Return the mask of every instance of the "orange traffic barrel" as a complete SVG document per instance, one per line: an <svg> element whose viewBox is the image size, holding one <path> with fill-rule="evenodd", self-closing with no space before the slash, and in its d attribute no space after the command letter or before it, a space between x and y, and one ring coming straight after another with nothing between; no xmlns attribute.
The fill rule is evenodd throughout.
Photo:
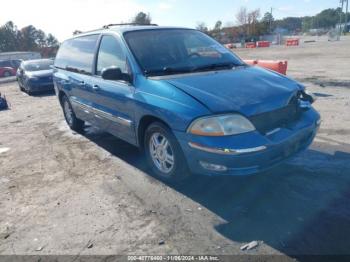
<svg viewBox="0 0 350 262"><path fill-rule="evenodd" d="M264 60L258 60L257 63L258 66L272 70L284 75L286 75L287 71L288 62L286 61L282 61Z"/></svg>

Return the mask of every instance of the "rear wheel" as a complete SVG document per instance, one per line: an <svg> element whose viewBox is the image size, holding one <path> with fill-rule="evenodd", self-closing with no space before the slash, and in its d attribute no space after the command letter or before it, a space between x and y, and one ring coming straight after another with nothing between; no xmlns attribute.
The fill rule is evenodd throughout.
<svg viewBox="0 0 350 262"><path fill-rule="evenodd" d="M187 167L187 162L184 156L181 148L175 137L169 128L163 124L159 122L152 123L146 130L144 141L144 145L147 161L153 172L156 175L161 179L167 181L181 181L185 179L190 175L189 171Z"/></svg>
<svg viewBox="0 0 350 262"><path fill-rule="evenodd" d="M7 71L5 71L3 75L4 77L8 77L12 75L11 72Z"/></svg>
<svg viewBox="0 0 350 262"><path fill-rule="evenodd" d="M77 132L82 132L84 128L84 121L81 120L76 117L70 102L67 96L63 96L62 99L62 106L64 114L65 119L69 127L73 130Z"/></svg>

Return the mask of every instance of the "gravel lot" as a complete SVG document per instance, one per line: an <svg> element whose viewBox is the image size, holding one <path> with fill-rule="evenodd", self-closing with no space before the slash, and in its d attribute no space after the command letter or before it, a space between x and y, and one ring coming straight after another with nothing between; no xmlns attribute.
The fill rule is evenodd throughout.
<svg viewBox="0 0 350 262"><path fill-rule="evenodd" d="M17 83L0 84L0 92L7 95L12 108L0 113L0 254L60 255L159 254L285 254L289 256L305 254L350 254L350 66L350 37L338 42L328 42L321 38L315 43L304 44L299 47L279 47L252 50L238 49L237 53L243 58L274 59L285 59L289 61L289 75L299 80L318 96L315 106L321 113L323 120L321 129L312 147L290 161L266 173L245 177L193 177L183 185L167 185L153 178L145 167L145 160L137 149L92 127L88 127L84 135L73 133L66 126L56 96L49 94L31 97L20 92ZM260 241L260 246L250 251L240 251L240 246L254 240Z"/></svg>

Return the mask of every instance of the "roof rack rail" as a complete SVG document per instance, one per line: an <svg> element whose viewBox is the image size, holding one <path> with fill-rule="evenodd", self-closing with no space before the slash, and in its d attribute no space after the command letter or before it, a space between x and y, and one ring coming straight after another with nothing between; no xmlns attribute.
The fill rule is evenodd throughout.
<svg viewBox="0 0 350 262"><path fill-rule="evenodd" d="M137 26L158 26L158 24L147 24L131 23L120 23L116 24L111 24L105 25L104 24L103 29L107 29L113 26L122 26L126 25Z"/></svg>

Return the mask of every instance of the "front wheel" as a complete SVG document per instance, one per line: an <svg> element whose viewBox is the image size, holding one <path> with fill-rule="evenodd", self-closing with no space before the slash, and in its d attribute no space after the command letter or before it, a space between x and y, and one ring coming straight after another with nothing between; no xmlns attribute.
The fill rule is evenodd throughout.
<svg viewBox="0 0 350 262"><path fill-rule="evenodd" d="M84 121L80 120L81 119L76 118L75 114L69 100L67 96L63 96L62 101L62 106L64 114L65 119L69 127L73 130L77 132L82 132L84 128Z"/></svg>
<svg viewBox="0 0 350 262"><path fill-rule="evenodd" d="M24 92L25 90L19 80L18 83L20 91Z"/></svg>
<svg viewBox="0 0 350 262"><path fill-rule="evenodd" d="M155 122L150 125L145 132L144 145L147 161L153 172L155 174L161 179L168 181L181 181L187 178L190 174L187 167L187 162L185 158L181 148L175 137L169 128L163 124L159 122Z"/></svg>

